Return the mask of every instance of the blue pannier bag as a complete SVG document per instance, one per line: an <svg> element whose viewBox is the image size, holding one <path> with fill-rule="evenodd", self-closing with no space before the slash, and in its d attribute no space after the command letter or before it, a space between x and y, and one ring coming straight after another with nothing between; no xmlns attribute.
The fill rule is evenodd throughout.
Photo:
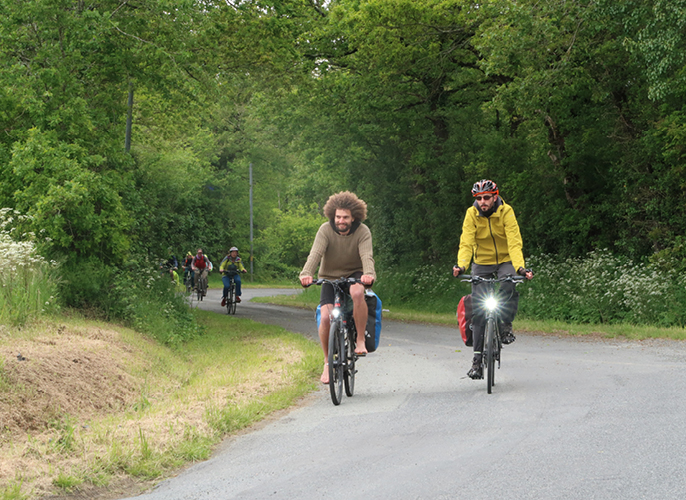
<svg viewBox="0 0 686 500"><path fill-rule="evenodd" d="M382 303L380 298L371 290L365 290L365 299L368 309L368 316L365 331L365 346L368 352L374 352L378 347L380 340L380 336L382 324ZM317 328L319 328L321 317L321 306L318 305L315 313Z"/></svg>
<svg viewBox="0 0 686 500"><path fill-rule="evenodd" d="M374 352L379 346L382 323L382 301L372 290L365 290L365 299L368 309L368 316L365 334L365 345L368 352Z"/></svg>

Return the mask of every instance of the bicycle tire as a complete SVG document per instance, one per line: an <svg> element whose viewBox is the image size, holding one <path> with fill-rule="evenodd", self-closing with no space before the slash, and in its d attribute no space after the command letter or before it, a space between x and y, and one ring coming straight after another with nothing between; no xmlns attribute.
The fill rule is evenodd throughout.
<svg viewBox="0 0 686 500"><path fill-rule="evenodd" d="M355 365L355 343L357 334L354 327L349 329L345 344L346 360L346 365L344 369L344 382L346 395L351 398L354 394L355 376L356 372Z"/></svg>
<svg viewBox="0 0 686 500"><path fill-rule="evenodd" d="M492 388L495 384L495 346L496 339L495 338L495 320L489 319L486 326L485 337L486 370L487 372L487 393L492 394Z"/></svg>
<svg viewBox="0 0 686 500"><path fill-rule="evenodd" d="M226 305L227 313L228 315L232 314L231 309L232 308L233 294L232 295L233 290L230 288L228 292L228 294L226 298Z"/></svg>
<svg viewBox="0 0 686 500"><path fill-rule="evenodd" d="M340 322L336 321L331 324L329 335L328 363L329 377L329 386L332 401L334 405L339 405L342 399L343 383L343 358L345 351L345 343Z"/></svg>
<svg viewBox="0 0 686 500"><path fill-rule="evenodd" d="M236 290L235 283L233 283L231 287L230 294L231 298L230 307L230 314L233 314L232 315L236 313L237 302L236 301Z"/></svg>

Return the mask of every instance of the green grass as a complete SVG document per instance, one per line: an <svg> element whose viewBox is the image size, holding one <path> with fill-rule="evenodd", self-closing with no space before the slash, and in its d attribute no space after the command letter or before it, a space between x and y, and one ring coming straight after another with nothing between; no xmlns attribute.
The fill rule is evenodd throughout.
<svg viewBox="0 0 686 500"><path fill-rule="evenodd" d="M252 288L299 288L300 286L298 282L284 279L276 280L263 280L256 276L254 277L254 281L252 281L249 273L241 275L242 285L243 287ZM222 275L216 270L209 274L208 283L208 288L223 288Z"/></svg>
<svg viewBox="0 0 686 500"><path fill-rule="evenodd" d="M29 321L38 317L47 310L57 309L55 298L57 294L53 270L49 264L43 263L19 267L16 272L10 272L7 262L0 271L0 323L16 326L22 326Z"/></svg>
<svg viewBox="0 0 686 500"><path fill-rule="evenodd" d="M658 338L678 340L686 340L686 329L677 327L662 327L641 325L621 324L573 324L556 321L545 321L539 320L517 319L514 325L516 330L532 332L538 332L561 335L582 336L600 336L606 338L617 338L621 337L636 340L643 340L653 338Z"/></svg>
<svg viewBox="0 0 686 500"><path fill-rule="evenodd" d="M69 415L65 415L61 419L51 422L50 425L57 433L57 438L52 441L52 445L58 453L68 454L74 450L75 446L75 427L74 420Z"/></svg>
<svg viewBox="0 0 686 500"><path fill-rule="evenodd" d="M65 490L66 492L70 492L82 484L83 484L83 479L70 475L60 472L57 477L53 480L53 484L59 488Z"/></svg>
<svg viewBox="0 0 686 500"><path fill-rule="evenodd" d="M22 493L22 489L23 481L16 481L9 485L4 488L0 488L0 500L26 500L30 497L26 494Z"/></svg>
<svg viewBox="0 0 686 500"><path fill-rule="evenodd" d="M679 340L686 340L686 329L675 327L670 328L651 326L624 324L574 324L555 321L532 320L518 317L514 323L514 329L518 331L549 334L579 336L599 336L607 338L621 337L638 340L653 338L663 338ZM417 311L407 306L398 306L383 311L383 318L392 320L456 326L456 320L455 313L436 313ZM319 289L308 288L302 294L252 298L253 301L310 309L314 310L319 302Z"/></svg>

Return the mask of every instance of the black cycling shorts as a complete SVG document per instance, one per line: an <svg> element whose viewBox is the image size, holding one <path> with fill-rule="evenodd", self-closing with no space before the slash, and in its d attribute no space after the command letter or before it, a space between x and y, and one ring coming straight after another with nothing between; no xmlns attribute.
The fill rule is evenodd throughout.
<svg viewBox="0 0 686 500"><path fill-rule="evenodd" d="M324 283L321 287L320 305L333 304L335 300L335 296L334 289L332 285L328 283ZM349 277L360 279L364 273L360 272L356 272L347 277ZM346 293L349 290L345 289Z"/></svg>

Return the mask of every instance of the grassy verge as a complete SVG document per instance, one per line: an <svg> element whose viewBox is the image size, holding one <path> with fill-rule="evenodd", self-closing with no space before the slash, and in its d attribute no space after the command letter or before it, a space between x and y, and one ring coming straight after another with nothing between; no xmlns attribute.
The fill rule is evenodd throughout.
<svg viewBox="0 0 686 500"><path fill-rule="evenodd" d="M686 340L686 329L674 327L670 328L625 324L573 324L555 321L530 320L518 317L514 324L515 331L520 331L561 335L584 336L599 336L607 338L623 337L636 340L654 338L663 338L679 340ZM419 312L407 307L393 307L389 310L384 309L383 315L385 319L401 321L429 323L456 326L455 314ZM253 301L311 309L314 310L319 302L319 289L309 288L301 294L254 298Z"/></svg>
<svg viewBox="0 0 686 500"><path fill-rule="evenodd" d="M129 329L76 318L53 318L14 333L5 328L0 336L0 457L0 500L27 499L77 491L86 496L98 489L113 489L124 481L136 484L125 493L134 495L152 481L161 479L185 463L208 458L213 448L223 437L263 419L276 410L290 406L299 398L316 388L321 352L315 343L280 328L198 310L197 317L205 333L177 350L163 346ZM24 360L17 359L19 349Z"/></svg>
<svg viewBox="0 0 686 500"><path fill-rule="evenodd" d="M286 280L270 281L257 278L252 282L250 278L250 274L242 274L241 277L242 283L244 287L257 288L299 288L300 286L297 282ZM221 274L217 271L213 271L209 276L208 281L208 288L222 288L223 286Z"/></svg>

